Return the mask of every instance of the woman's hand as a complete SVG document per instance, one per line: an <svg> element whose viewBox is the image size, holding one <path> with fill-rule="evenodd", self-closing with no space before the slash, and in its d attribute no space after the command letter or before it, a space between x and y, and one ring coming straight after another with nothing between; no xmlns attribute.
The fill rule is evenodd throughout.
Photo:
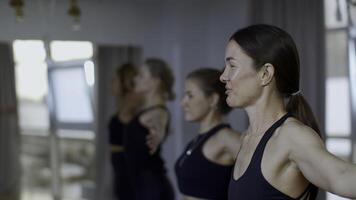
<svg viewBox="0 0 356 200"><path fill-rule="evenodd" d="M149 134L146 137L146 143L149 148L150 154L154 154L157 150L159 146L163 141L165 137L166 132L166 128L168 124L168 114L166 110L160 109L156 109L151 111L144 114L141 119L141 123L149 130Z"/></svg>

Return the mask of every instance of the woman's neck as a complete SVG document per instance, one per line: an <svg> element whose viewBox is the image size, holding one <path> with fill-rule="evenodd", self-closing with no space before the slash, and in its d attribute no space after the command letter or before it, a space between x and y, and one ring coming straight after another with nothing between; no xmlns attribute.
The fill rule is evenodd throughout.
<svg viewBox="0 0 356 200"><path fill-rule="evenodd" d="M131 92L132 93L128 93L124 96L122 96L121 101L117 101L117 111L119 119L124 122L128 122L139 109L141 98L138 94Z"/></svg>
<svg viewBox="0 0 356 200"><path fill-rule="evenodd" d="M222 123L223 119L222 115L215 112L209 112L203 119L200 123L199 134L203 134L209 131L209 130Z"/></svg>
<svg viewBox="0 0 356 200"><path fill-rule="evenodd" d="M145 99L143 103L143 109L154 106L159 105L165 105L166 102L162 95L161 95L157 93L152 92L152 93L147 94L144 99Z"/></svg>
<svg viewBox="0 0 356 200"><path fill-rule="evenodd" d="M249 119L249 126L246 132L252 135L259 136L263 134L270 126L284 115L286 114L286 110L284 104L283 99L277 92L262 96L254 105L249 106L245 108Z"/></svg>

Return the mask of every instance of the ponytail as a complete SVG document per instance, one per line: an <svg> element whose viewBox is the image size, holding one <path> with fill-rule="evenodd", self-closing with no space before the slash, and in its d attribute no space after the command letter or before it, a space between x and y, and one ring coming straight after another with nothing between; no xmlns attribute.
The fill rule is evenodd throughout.
<svg viewBox="0 0 356 200"><path fill-rule="evenodd" d="M292 94L289 98L289 100L286 107L287 111L293 115L291 116L293 116L306 125L310 127L321 136L320 131L320 129L316 119L309 105L301 93L296 93L298 94Z"/></svg>
<svg viewBox="0 0 356 200"><path fill-rule="evenodd" d="M164 61L160 59L156 58L149 58L147 59L146 59L145 63L152 76L160 80L161 82L159 88L159 92L163 94L163 96L165 99L170 101L175 99L175 93L173 92L174 78L173 74L168 64Z"/></svg>

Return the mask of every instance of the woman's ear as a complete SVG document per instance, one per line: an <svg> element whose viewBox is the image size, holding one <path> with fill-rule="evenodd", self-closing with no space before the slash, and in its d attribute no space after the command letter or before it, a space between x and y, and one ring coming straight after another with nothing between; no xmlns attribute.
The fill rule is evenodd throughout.
<svg viewBox="0 0 356 200"><path fill-rule="evenodd" d="M273 65L269 63L267 63L263 65L259 71L259 76L261 81L261 85L264 86L268 85L269 84L270 84L274 77L275 70Z"/></svg>
<svg viewBox="0 0 356 200"><path fill-rule="evenodd" d="M213 93L210 97L211 102L210 100L210 106L215 109L218 107L219 95L217 93Z"/></svg>
<svg viewBox="0 0 356 200"><path fill-rule="evenodd" d="M161 84L163 84L161 80L157 78L153 78L152 82L154 86L154 88L160 92L162 92L162 89L163 85Z"/></svg>

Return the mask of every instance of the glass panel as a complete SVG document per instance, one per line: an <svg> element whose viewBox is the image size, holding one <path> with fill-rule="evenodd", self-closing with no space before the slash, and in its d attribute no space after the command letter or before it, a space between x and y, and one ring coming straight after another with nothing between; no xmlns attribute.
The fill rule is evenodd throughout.
<svg viewBox="0 0 356 200"><path fill-rule="evenodd" d="M93 86L95 82L95 78L94 63L91 61L86 61L84 64L85 75L87 83L89 86Z"/></svg>
<svg viewBox="0 0 356 200"><path fill-rule="evenodd" d="M43 41L35 40L15 40L13 43L14 59L16 63L23 63L44 62L46 58L46 54Z"/></svg>
<svg viewBox="0 0 356 200"><path fill-rule="evenodd" d="M20 99L24 99L34 101L43 101L48 92L48 86L47 67L46 63L42 62L43 63L30 63L24 62L16 65L15 71L16 75L16 86L17 94Z"/></svg>
<svg viewBox="0 0 356 200"><path fill-rule="evenodd" d="M340 77L338 78L327 78L326 83L326 129L327 135L342 136L346 136L350 135L351 131L351 127L350 122L351 118L350 113L349 85L347 77Z"/></svg>
<svg viewBox="0 0 356 200"><path fill-rule="evenodd" d="M82 140L65 138L61 138L60 142L61 160L61 178L63 185L63 195L64 199L84 199L85 194L84 187L89 184L93 186L95 177L93 172L94 162L94 152L95 147L94 143L90 140Z"/></svg>
<svg viewBox="0 0 356 200"><path fill-rule="evenodd" d="M93 46L91 42L77 41L54 41L50 43L51 56L54 61L66 61L82 59L90 59L93 55Z"/></svg>
<svg viewBox="0 0 356 200"><path fill-rule="evenodd" d="M17 40L13 42L14 58L16 61L15 71L16 91L18 100L19 120L21 132L25 134L30 133L30 134L47 135L49 126L48 111L46 102L46 98L48 91L48 87L47 66L45 62L46 54L43 43L42 41L28 40Z"/></svg>
<svg viewBox="0 0 356 200"><path fill-rule="evenodd" d="M346 0L326 0L324 1L325 13L325 23L327 28L334 28L347 27L348 20L347 17L347 7Z"/></svg>
<svg viewBox="0 0 356 200"><path fill-rule="evenodd" d="M52 200L53 198L51 195L51 173L49 161L49 146L48 137L39 136L33 135L21 135L21 155L22 175L21 179L22 183L21 200Z"/></svg>
<svg viewBox="0 0 356 200"><path fill-rule="evenodd" d="M351 24L352 24L356 25L356 6L350 6L350 14L352 22ZM352 0L355 5L356 3L356 1L354 0Z"/></svg>
<svg viewBox="0 0 356 200"><path fill-rule="evenodd" d="M27 130L24 130L21 132L31 134L47 135L48 133L49 132L45 131L49 129L49 118L47 105L43 103L40 103L28 101L21 101L19 105L19 119L20 127Z"/></svg>
<svg viewBox="0 0 356 200"><path fill-rule="evenodd" d="M347 61L348 55L347 51L348 47L347 31L345 30L334 30L332 31L328 31L326 35L326 54L327 73L328 77L343 76L348 76L348 65Z"/></svg>
<svg viewBox="0 0 356 200"><path fill-rule="evenodd" d="M92 122L93 118L92 114L90 98L89 96L83 69L81 68L72 68L64 69L52 71L52 79L55 99L56 113L58 122L84 123L88 123Z"/></svg>
<svg viewBox="0 0 356 200"><path fill-rule="evenodd" d="M49 114L46 102L46 98L48 91L48 87L47 66L45 61L46 57L46 53L43 41L29 40L17 40L13 42L14 59L16 64L15 69L16 90L18 101L19 120L21 135L21 155L20 155L22 171L21 182L21 200L51 200L50 178L51 176L49 165L48 137L49 131Z"/></svg>
<svg viewBox="0 0 356 200"><path fill-rule="evenodd" d="M334 154L338 156L339 156L346 158L350 156L352 148L351 147L351 141L348 139L342 139L329 138L326 142L326 146L328 150L329 151Z"/></svg>

